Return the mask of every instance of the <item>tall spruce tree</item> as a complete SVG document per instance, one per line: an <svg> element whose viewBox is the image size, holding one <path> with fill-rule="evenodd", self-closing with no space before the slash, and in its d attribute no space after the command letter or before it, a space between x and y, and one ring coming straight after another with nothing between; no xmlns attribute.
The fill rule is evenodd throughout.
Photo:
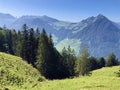
<svg viewBox="0 0 120 90"><path fill-rule="evenodd" d="M51 64L51 62L50 49L48 37L44 29L43 29L42 33L40 35L38 47L37 56L37 60L36 65L37 69L41 72L41 74L47 78L51 78L52 75L49 74L51 74L50 71L52 70L51 67L53 64Z"/></svg>
<svg viewBox="0 0 120 90"><path fill-rule="evenodd" d="M99 69L100 68L105 67L105 61L104 57L100 57L98 60Z"/></svg>
<svg viewBox="0 0 120 90"><path fill-rule="evenodd" d="M7 30L6 35L6 39L8 47L7 49L7 53L14 54L13 47L12 35L12 31L11 30Z"/></svg>
<svg viewBox="0 0 120 90"><path fill-rule="evenodd" d="M94 70L99 68L99 67L98 63L97 58L96 58L92 56L92 57L89 58L90 62L90 70Z"/></svg>
<svg viewBox="0 0 120 90"><path fill-rule="evenodd" d="M6 37L6 32L4 30L0 30L0 51L3 52L7 52L8 44L7 46Z"/></svg>
<svg viewBox="0 0 120 90"><path fill-rule="evenodd" d="M22 52L22 35L20 31L18 31L17 38L16 48L15 52L16 50L15 55L21 57L22 55L21 56Z"/></svg>
<svg viewBox="0 0 120 90"><path fill-rule="evenodd" d="M41 72L42 75L49 79L53 79L62 78L64 77L63 72L63 68L61 62L61 57L59 53L54 47L53 40L52 42L52 38L51 34L50 36L47 35L44 29L43 30L40 35L38 47L37 56L36 64L35 64L37 69Z"/></svg>
<svg viewBox="0 0 120 90"><path fill-rule="evenodd" d="M12 36L12 47L13 53L15 56L16 51L17 39L17 34L15 30L11 30Z"/></svg>
<svg viewBox="0 0 120 90"><path fill-rule="evenodd" d="M21 55L23 59L24 60L28 61L29 59L29 51L28 53L29 49L29 34L27 29L27 25L25 23L23 26L22 39L22 48Z"/></svg>
<svg viewBox="0 0 120 90"><path fill-rule="evenodd" d="M63 58L63 63L66 71L66 75L67 77L72 76L74 76L75 72L74 69L75 65L76 57L74 53L74 49L73 51L69 45L66 51L66 48L64 47L61 54Z"/></svg>
<svg viewBox="0 0 120 90"><path fill-rule="evenodd" d="M28 50L29 54L28 63L33 64L31 65L36 66L34 65L36 58L36 43L35 34L33 28L30 29L30 34L28 40L29 45Z"/></svg>

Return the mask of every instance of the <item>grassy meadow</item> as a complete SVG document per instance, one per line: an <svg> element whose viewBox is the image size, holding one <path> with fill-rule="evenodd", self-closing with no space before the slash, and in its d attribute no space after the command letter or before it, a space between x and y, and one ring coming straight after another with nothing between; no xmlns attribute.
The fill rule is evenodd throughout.
<svg viewBox="0 0 120 90"><path fill-rule="evenodd" d="M39 73L39 72L30 65L29 65L25 62L21 60L21 58L14 56L3 53L0 53L0 90L120 90L120 78L118 77L116 77L116 75L114 72L118 71L120 68L120 66L108 67L103 68L101 69L95 70L93 71L91 76L80 77L76 77L72 79L54 80L45 80Z"/></svg>

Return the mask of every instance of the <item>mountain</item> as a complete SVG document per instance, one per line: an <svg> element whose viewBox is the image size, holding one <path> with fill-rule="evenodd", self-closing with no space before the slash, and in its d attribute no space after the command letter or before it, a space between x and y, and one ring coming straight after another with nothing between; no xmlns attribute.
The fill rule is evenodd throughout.
<svg viewBox="0 0 120 90"><path fill-rule="evenodd" d="M10 23L11 24L17 19L15 17L9 14L6 14L0 13L0 21L1 19L0 25L2 28L5 24L7 26L5 27L10 27Z"/></svg>
<svg viewBox="0 0 120 90"><path fill-rule="evenodd" d="M102 56L105 57L110 53L112 52L116 54L118 58L120 58L119 53L120 55L120 29L118 24L111 21L107 18L104 16L100 14L101 15L99 15L95 17L90 17L86 19L81 21L80 23L79 21L79 24L75 26L76 28L79 27L81 28L74 30L76 29L72 29L72 33L68 35L67 39L68 39L70 42L74 40L74 42L77 41L76 43L80 42L80 44L75 44L78 46L74 46L74 44L71 44L71 45L76 51L77 53L82 46L87 45L89 50L91 56L92 55L98 57ZM63 42L66 40L66 37L64 40L60 41L61 42L57 44L57 48L60 49L58 48L63 48L65 46L67 47L68 45L64 44L67 42ZM68 44L68 42L66 43ZM78 48L79 46L80 48ZM62 46L63 44L63 47Z"/></svg>
<svg viewBox="0 0 120 90"><path fill-rule="evenodd" d="M90 19L94 19L92 21L90 24L81 31L74 34L69 38L73 38L71 39L75 38L80 39L82 43L81 46L86 45L89 47L90 54L96 56L101 57L99 56L103 56L106 57L108 53L113 52L118 56L119 56L120 46L120 29L113 24L113 22L108 19L104 16L102 15L98 15L98 16L94 18L95 19L92 18ZM87 20L88 19L84 20L87 21Z"/></svg>
<svg viewBox="0 0 120 90"><path fill-rule="evenodd" d="M76 54L78 53L82 46L87 45L89 49L91 55L98 57L101 56L107 57L108 53L112 52L116 54L118 58L120 58L119 54L120 48L120 24L114 22L110 20L106 17L105 16L100 14L96 16L89 17L79 22L72 23L72 22L61 21L50 17L45 15L43 16L23 16L19 18L16 18L11 15L7 14L8 15L4 14L0 16L5 18L5 20L9 20L10 19L12 21L13 19L13 22L12 22L3 23L5 24L9 23L9 27L7 28L14 28L17 30L22 30L22 25L26 23L29 28L36 28L38 27L41 32L42 28L44 28L48 32L46 33L50 33L53 35L53 39L55 43L56 48L60 51L65 46L66 48L69 44L76 52ZM1 27L1 23L0 25Z"/></svg>

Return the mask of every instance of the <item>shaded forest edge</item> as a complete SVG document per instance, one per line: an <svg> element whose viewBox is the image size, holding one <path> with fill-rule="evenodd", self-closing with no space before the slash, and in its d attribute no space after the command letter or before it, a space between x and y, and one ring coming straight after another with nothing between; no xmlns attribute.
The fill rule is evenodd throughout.
<svg viewBox="0 0 120 90"><path fill-rule="evenodd" d="M88 49L85 45L82 49L79 55L77 56L75 55L74 50L72 50L70 46L67 48L63 48L62 52L58 52L54 45L52 38L52 34L48 35L47 34L44 28L40 34L38 27L35 31L33 28L28 29L27 25L25 24L24 23L22 30L17 32L15 31L17 30L9 30L5 28L1 28L0 31L0 51L3 52L18 56L20 57L29 64L33 64L31 65L36 68L45 78L50 79L56 79L71 78L75 76L83 76L92 74L91 71L97 69L107 66L108 67L119 65L119 62L114 53L110 53L106 59L106 61L104 57L97 58L89 55L88 50Z"/></svg>

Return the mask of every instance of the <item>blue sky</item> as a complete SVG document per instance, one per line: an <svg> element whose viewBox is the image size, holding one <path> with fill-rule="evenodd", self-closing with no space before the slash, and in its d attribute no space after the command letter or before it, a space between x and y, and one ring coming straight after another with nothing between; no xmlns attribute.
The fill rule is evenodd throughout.
<svg viewBox="0 0 120 90"><path fill-rule="evenodd" d="M120 22L120 0L0 0L0 12L5 13L9 13L15 16L19 17L23 15L36 15L40 16L45 15L56 18L61 20L68 21L81 21L81 20L86 18L90 16L95 16L99 14L102 14L106 16L110 19L117 22Z"/></svg>

